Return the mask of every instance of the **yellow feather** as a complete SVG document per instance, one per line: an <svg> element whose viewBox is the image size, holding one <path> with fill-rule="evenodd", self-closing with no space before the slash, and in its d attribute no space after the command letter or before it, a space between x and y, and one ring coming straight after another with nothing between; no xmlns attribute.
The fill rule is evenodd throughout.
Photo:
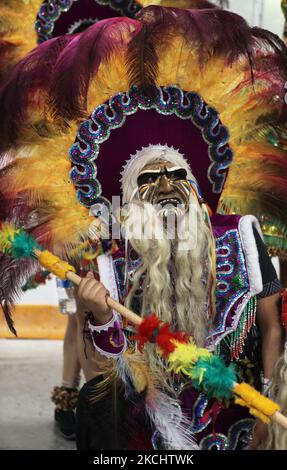
<svg viewBox="0 0 287 470"><path fill-rule="evenodd" d="M43 0L1 0L0 5L0 30L3 40L7 41L16 46L13 52L10 65L18 61L37 45L37 37L35 29L35 23L38 12Z"/></svg>
<svg viewBox="0 0 287 470"><path fill-rule="evenodd" d="M53 252L60 256L77 244L83 242L82 237L87 237L91 223L95 221L94 217L89 215L89 210L77 201L75 188L69 177L71 166L68 151L74 140L76 132L75 126L69 134L52 139L42 139L42 143L31 147L25 147L18 152L18 156L11 169L3 180L2 186L3 192L12 193L15 197L23 191L27 192L28 199L27 203L38 210L39 217L49 221L49 231L52 235ZM42 238L46 238L44 232ZM37 240L41 243L42 239Z"/></svg>
<svg viewBox="0 0 287 470"><path fill-rule="evenodd" d="M201 66L196 43L188 45L182 34L175 32L171 42L164 47L158 45L159 70L156 83L161 86L176 84L186 91L193 91L199 93L207 103L218 111L222 122L229 130L230 145L234 153L234 163L231 167L223 195L223 200L233 198L234 201L244 201L239 187L248 176L250 184L261 184L256 177L256 171L260 169L260 153L268 151L270 155L277 156L277 149L268 143L266 128L277 122L281 108L281 101L275 98L273 91L268 93L269 87L275 86L256 70L256 57L255 61L256 83L252 83L248 60L242 57L230 67L226 63L226 57L213 57L207 54ZM47 104L47 96L40 92L33 97L27 110L29 121L22 131L17 144L20 149L16 166L11 172L7 182L12 182L12 189L16 194L23 190L28 191L31 204L42 204L44 213L46 207L52 226L55 246L64 246L74 247L86 232L91 222L87 209L77 202L75 189L67 177L70 167L68 151L75 139L77 123L70 122L71 127L68 131L64 124L56 120L49 112ZM134 33L134 26L124 25L116 34L123 43L122 48L106 62L101 63L96 76L92 78L89 86L86 117L100 104L105 102L116 93L128 91L129 86L126 62L127 47ZM17 6L22 5L24 13L30 5L35 16L41 2L36 0L24 3L20 0L2 1L3 8L10 9L17 16ZM260 209L261 202L254 194L246 207ZM16 38L20 15L11 30ZM152 4L168 5L169 0L156 1ZM278 153L278 158L286 158L286 154ZM150 4L149 0L143 0L142 5ZM29 159L29 172L26 164L27 155ZM2 23L2 29L10 30Z"/></svg>
<svg viewBox="0 0 287 470"><path fill-rule="evenodd" d="M200 357L209 357L211 353L207 350L202 348L198 348L195 344L193 340L190 340L190 343L186 344L175 341L176 347L175 351L170 354L168 358L169 366L169 371L173 371L176 373L184 372L187 376L189 374L189 370L191 365L196 363Z"/></svg>
<svg viewBox="0 0 287 470"><path fill-rule="evenodd" d="M1 225L0 238L0 252L5 253L9 252L8 251L11 247L13 243L14 238L16 231L14 225L7 223L5 223Z"/></svg>

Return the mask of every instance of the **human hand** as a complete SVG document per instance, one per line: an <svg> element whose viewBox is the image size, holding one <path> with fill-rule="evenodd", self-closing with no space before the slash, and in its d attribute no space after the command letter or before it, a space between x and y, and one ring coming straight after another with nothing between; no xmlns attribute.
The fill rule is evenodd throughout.
<svg viewBox="0 0 287 470"><path fill-rule="evenodd" d="M94 276L92 272L89 272L86 277L82 279L80 284L76 292L77 301L81 305L81 309L92 312L93 315L96 322L100 325L106 324L112 317L112 312L110 308L107 304L107 297L109 294L109 292L102 283L94 279Z"/></svg>

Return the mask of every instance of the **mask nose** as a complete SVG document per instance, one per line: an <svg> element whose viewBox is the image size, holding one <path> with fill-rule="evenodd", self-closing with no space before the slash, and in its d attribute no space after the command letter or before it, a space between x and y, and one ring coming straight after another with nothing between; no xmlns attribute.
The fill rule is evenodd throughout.
<svg viewBox="0 0 287 470"><path fill-rule="evenodd" d="M161 193L169 193L173 190L172 189L169 178L168 179L166 175L162 175L161 177L160 175L158 186L158 192Z"/></svg>

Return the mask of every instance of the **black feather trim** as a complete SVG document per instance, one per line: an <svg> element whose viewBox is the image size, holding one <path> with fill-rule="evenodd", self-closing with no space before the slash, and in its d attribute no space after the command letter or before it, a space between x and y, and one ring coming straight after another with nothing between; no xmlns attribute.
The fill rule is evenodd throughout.
<svg viewBox="0 0 287 470"><path fill-rule="evenodd" d="M0 258L0 270L1 274L0 279L0 302L5 319L10 330L13 334L17 336L12 317L12 309L15 303L20 297L23 292L21 288L26 282L30 276L36 272L39 266L37 260L30 259L20 260L16 260L7 255L2 255Z"/></svg>

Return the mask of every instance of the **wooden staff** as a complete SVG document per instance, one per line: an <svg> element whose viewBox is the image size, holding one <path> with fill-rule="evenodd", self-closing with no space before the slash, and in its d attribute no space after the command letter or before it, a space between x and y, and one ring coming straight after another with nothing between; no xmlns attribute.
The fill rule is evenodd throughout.
<svg viewBox="0 0 287 470"><path fill-rule="evenodd" d="M65 277L69 280L74 284L78 286L81 282L82 278L74 272L74 268L48 252L45 253L48 254L48 259L44 260L41 258L43 254L39 249L35 248L33 250L34 255L39 259L46 268L53 272L57 275L57 271L64 279ZM121 304L110 297L107 297L107 303L110 308L116 311L120 314L131 324L137 327L141 325L142 322L142 318ZM277 411L272 414L274 415L268 417L273 421L287 429L287 418L283 414ZM235 389L241 385L234 382L233 385L233 393L238 396L244 400L244 396L242 397L240 392ZM257 409L256 404L248 404L245 400L245 403ZM265 397L264 398L268 403L268 399L270 402L272 401ZM256 390L256 393L260 394ZM45 261L47 263L45 266ZM258 411L260 412L260 407ZM51 265L48 263L51 262Z"/></svg>
<svg viewBox="0 0 287 470"><path fill-rule="evenodd" d="M116 311L124 317L129 323L134 325L135 326L139 326L142 322L142 318L118 302L114 300L110 297L107 297L107 303L110 308ZM76 285L78 286L81 282L82 278L73 272L68 272L67 275L67 279L68 279Z"/></svg>

